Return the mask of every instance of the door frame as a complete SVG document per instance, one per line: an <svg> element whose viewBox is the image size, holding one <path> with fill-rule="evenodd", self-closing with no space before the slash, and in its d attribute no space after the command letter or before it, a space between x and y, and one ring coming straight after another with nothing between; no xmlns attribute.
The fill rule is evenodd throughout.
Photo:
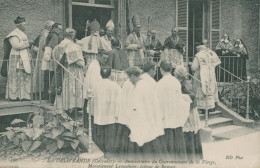
<svg viewBox="0 0 260 168"><path fill-rule="evenodd" d="M115 0L111 0L111 5L95 4L95 0L89 0L89 3L79 2L72 2L72 0L66 0L68 1L67 4L66 3L64 4L69 6L68 7L68 15L69 23L68 27L71 28L72 28L72 6L81 6L92 7L101 8L112 9L111 12L111 19L115 20Z"/></svg>

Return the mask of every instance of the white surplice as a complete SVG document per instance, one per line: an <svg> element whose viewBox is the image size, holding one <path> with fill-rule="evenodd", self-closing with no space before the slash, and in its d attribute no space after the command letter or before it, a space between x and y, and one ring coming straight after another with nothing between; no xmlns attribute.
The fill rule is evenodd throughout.
<svg viewBox="0 0 260 168"><path fill-rule="evenodd" d="M190 101L186 99L188 98L186 96L181 93L181 85L179 81L173 76L169 73L163 76L163 77L158 83L157 93L159 101L160 106L160 110L161 110L164 116L163 124L165 129L168 128L174 128L183 127L188 118L190 106Z"/></svg>
<svg viewBox="0 0 260 168"><path fill-rule="evenodd" d="M157 84L152 77L145 73L141 76L141 80L137 82L137 83L133 91L132 102L130 106L131 108L131 116L129 116L128 126L131 131L131 134L129 135L130 139L132 142L136 142L139 146L143 146L145 142L146 143L151 141L164 134L164 128L163 130L162 120L163 116L161 115L158 102L159 103L156 93L156 86Z"/></svg>
<svg viewBox="0 0 260 168"><path fill-rule="evenodd" d="M129 79L125 81L122 88L122 97L121 102L122 104L121 109L118 114L118 118L117 122L124 125L128 125L129 116L131 116L131 110L132 98L133 94L134 86Z"/></svg>
<svg viewBox="0 0 260 168"><path fill-rule="evenodd" d="M121 88L118 84L114 82L109 79L102 79L98 81L97 82L93 90L94 100L94 123L100 125L105 125L112 124L116 123L116 117L118 117L119 112L121 109L121 104L122 106L121 99Z"/></svg>
<svg viewBox="0 0 260 168"><path fill-rule="evenodd" d="M93 92L93 87L94 87L96 82L101 79L102 79L101 74L100 75L101 68L99 62L97 60L93 60L89 66L88 71L87 69L87 73L84 79L84 85L83 96L86 100L87 99L89 95L87 94L89 90L92 90Z"/></svg>

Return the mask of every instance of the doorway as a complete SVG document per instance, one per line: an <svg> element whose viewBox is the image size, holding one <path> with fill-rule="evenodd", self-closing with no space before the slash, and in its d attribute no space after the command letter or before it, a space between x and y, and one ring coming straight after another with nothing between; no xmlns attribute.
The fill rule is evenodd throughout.
<svg viewBox="0 0 260 168"><path fill-rule="evenodd" d="M192 59L196 53L196 50L195 43L199 41L202 41L204 37L203 30L204 32L204 23L203 15L204 9L205 3L204 5L205 0L191 0L193 1L189 1L189 9L188 30L188 55L189 59Z"/></svg>
<svg viewBox="0 0 260 168"><path fill-rule="evenodd" d="M77 39L81 39L85 37L86 35L86 31L85 33L86 28L86 24L87 20L92 21L95 19L100 23L100 27L105 30L106 23L111 19L111 15L112 9L106 8L102 8L85 6L81 6L73 5L72 8L72 26L77 32Z"/></svg>

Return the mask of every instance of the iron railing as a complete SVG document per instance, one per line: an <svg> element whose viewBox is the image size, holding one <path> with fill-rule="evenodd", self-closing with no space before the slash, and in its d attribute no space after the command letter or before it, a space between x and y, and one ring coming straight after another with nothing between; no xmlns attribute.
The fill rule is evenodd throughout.
<svg viewBox="0 0 260 168"><path fill-rule="evenodd" d="M249 116L250 108L249 110L250 90L250 76L246 76L246 70L245 68L246 60L241 58L237 56L222 56L218 58L222 59L221 60L221 64L220 65L216 67L216 79L218 88L219 96L220 101L224 103L228 108L234 111L243 116L243 113L245 114L244 117L249 120ZM189 60L191 61L194 59L190 57Z"/></svg>

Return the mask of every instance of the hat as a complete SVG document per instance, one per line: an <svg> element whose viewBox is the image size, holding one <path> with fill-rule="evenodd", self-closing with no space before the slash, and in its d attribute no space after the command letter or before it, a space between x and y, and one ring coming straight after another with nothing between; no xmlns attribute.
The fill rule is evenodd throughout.
<svg viewBox="0 0 260 168"><path fill-rule="evenodd" d="M138 15L136 13L132 18L132 23L134 27L139 26L141 26L141 23Z"/></svg>
<svg viewBox="0 0 260 168"><path fill-rule="evenodd" d="M100 25L98 21L95 20L91 22L90 25L90 31L94 31L95 32L100 30Z"/></svg>
<svg viewBox="0 0 260 168"><path fill-rule="evenodd" d="M23 22L25 22L25 18L23 17L18 16L14 21L15 24L19 24Z"/></svg>
<svg viewBox="0 0 260 168"><path fill-rule="evenodd" d="M154 62L150 61L148 61L145 65L144 63L143 70L145 72L147 72L156 66L156 64Z"/></svg>
<svg viewBox="0 0 260 168"><path fill-rule="evenodd" d="M114 30L114 26L115 28L113 21L111 20L109 20L106 25L106 29L109 30L107 29L111 30Z"/></svg>

